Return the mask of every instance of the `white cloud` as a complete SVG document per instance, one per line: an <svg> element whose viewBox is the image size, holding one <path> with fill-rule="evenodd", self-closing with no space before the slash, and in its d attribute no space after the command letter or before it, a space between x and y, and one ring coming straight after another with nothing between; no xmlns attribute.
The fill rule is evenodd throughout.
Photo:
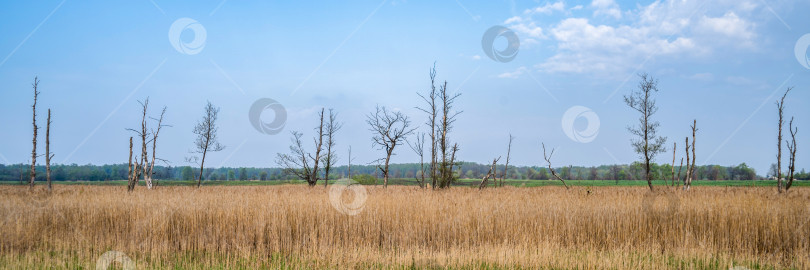
<svg viewBox="0 0 810 270"><path fill-rule="evenodd" d="M550 14L554 11L564 11L565 9L565 5L562 1L558 1L558 2L551 4L553 3L546 3L545 5L537 7L533 9L527 10L523 13L537 13Z"/></svg>
<svg viewBox="0 0 810 270"><path fill-rule="evenodd" d="M551 72L608 72L624 72L638 67L654 57L668 57L672 59L681 59L691 57L709 57L713 51L735 49L749 50L756 47L756 26L753 22L751 12L759 7L757 3L750 0L720 0L706 4L700 0L658 0L646 6L640 5L631 10L622 11L613 0L594 0L589 7L596 10L593 16L606 15L616 18L622 18L621 23L597 23L587 18L572 17L563 19L555 23L542 23L529 15L510 18L505 23L521 36L521 45L536 43L538 39L547 39L546 43L557 45L555 54L535 66L542 71Z"/></svg>
<svg viewBox="0 0 810 270"><path fill-rule="evenodd" d="M500 78L504 78L515 79L526 72L528 72L528 70L526 67L522 66L520 67L514 71L510 72L506 72L498 75L497 77Z"/></svg>
<svg viewBox="0 0 810 270"><path fill-rule="evenodd" d="M530 47L531 45L539 43L537 39L545 39L544 31L542 27L538 26L530 17L524 18L519 16L515 16L508 19L504 22L511 30L517 33L520 37L520 41L521 45L525 48Z"/></svg>
<svg viewBox="0 0 810 270"><path fill-rule="evenodd" d="M619 20L622 16L622 13L619 7L619 5L612 0L593 0L590 6L596 9L593 14L594 18L600 15L604 15L613 17Z"/></svg>
<svg viewBox="0 0 810 270"><path fill-rule="evenodd" d="M728 12L723 16L714 18L703 16L699 24L699 30L707 32L710 34L719 34L738 42L743 46L753 46L753 41L756 35L753 31L753 23L747 21L742 19L733 12Z"/></svg>
<svg viewBox="0 0 810 270"><path fill-rule="evenodd" d="M711 73L697 73L688 77L689 79L703 81L710 81L714 79L714 75Z"/></svg>

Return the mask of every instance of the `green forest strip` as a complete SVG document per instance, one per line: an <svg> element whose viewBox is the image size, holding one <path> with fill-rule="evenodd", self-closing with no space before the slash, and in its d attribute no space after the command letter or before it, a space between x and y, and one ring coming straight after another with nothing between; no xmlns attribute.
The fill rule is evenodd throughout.
<svg viewBox="0 0 810 270"><path fill-rule="evenodd" d="M633 180L644 179L642 166L639 162L634 164L604 165L591 167L577 166L563 166L555 169L563 179L580 180ZM72 181L76 180L99 181L126 179L129 168L126 164L92 165L60 164L52 166L52 181ZM279 180L284 181L297 179L295 175L288 174L279 168L251 168L241 167L235 168L224 167L220 168L206 168L202 178L207 181L236 180ZM743 163L736 166L705 165L696 167L694 180L757 180L772 179L773 172L757 172ZM155 166L154 178L170 180L194 180L199 173L199 169L188 166ZM509 166L506 178L524 180L544 180L553 178L545 167L533 166ZM0 181L27 181L30 177L30 165L22 164L0 164ZM454 174L460 179L481 179L490 170L490 165L467 162L461 162L454 169ZM413 163L390 164L390 177L405 179L420 175L421 165ZM651 164L651 174L654 179L672 179L673 168L668 164ZM360 175L364 174L380 177L378 168L374 165L352 165L350 175ZM349 176L348 166L337 166L330 170L330 180ZM810 180L810 174L801 169L796 172L796 180ZM37 165L37 181L45 181L45 167ZM503 164L498 164L498 176L502 178ZM681 178L685 177L685 166L681 170ZM676 176L679 170L677 166L674 169Z"/></svg>

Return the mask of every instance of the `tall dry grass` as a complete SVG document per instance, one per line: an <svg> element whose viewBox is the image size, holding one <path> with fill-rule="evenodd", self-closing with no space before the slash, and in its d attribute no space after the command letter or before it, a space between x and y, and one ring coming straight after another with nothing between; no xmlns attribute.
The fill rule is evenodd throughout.
<svg viewBox="0 0 810 270"><path fill-rule="evenodd" d="M0 266L93 267L102 253L112 250L124 252L141 268L370 268L434 268L455 267L478 268L728 268L732 266L755 268L809 268L810 261L810 189L796 188L787 195L777 195L774 188L742 188L698 187L687 193L679 191L654 195L642 187L607 187L565 190L558 187L469 189L460 188L438 191L423 190L413 187L368 188L368 198L361 213L354 216L342 214L331 207L326 188L297 186L226 187L162 187L152 191L140 189L128 195L123 187L91 186L57 186L52 196L42 192L31 194L21 187L2 186L0 192Z"/></svg>

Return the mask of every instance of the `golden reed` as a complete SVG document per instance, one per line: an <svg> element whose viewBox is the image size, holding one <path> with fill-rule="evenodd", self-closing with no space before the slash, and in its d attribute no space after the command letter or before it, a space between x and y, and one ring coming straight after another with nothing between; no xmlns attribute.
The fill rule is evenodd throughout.
<svg viewBox="0 0 810 270"><path fill-rule="evenodd" d="M132 258L138 268L394 268L398 269L453 268L566 268L597 269L728 268L738 266L749 268L810 268L810 188L793 188L788 195L778 195L775 188L753 188L695 187L690 192L674 191L652 193L643 187L576 187L568 191L559 187L473 189L461 187L435 191L403 186L367 187L368 197L358 215L343 215L331 205L327 189L300 185L258 186L160 187L151 191L141 187L128 194L125 187L103 186L57 186L50 196L44 191L28 192L26 187L0 186L0 268L93 268L106 251L120 251Z"/></svg>

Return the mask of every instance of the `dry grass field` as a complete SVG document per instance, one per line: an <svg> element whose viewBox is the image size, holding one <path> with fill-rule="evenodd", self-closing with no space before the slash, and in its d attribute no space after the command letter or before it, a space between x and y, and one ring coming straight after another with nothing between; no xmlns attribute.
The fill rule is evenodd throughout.
<svg viewBox="0 0 810 270"><path fill-rule="evenodd" d="M789 195L778 195L775 188L752 188L696 187L687 193L679 191L653 194L643 187L576 187L568 191L559 187L470 189L459 187L436 191L400 186L386 188L366 187L368 196L359 215L339 213L330 201L328 190L321 186L312 188L300 185L275 186L162 187L152 191L141 188L128 195L124 187L57 185L52 196L40 191L30 194L24 186L0 186L0 268L76 268L93 269L107 257L101 256L109 251L118 251L130 258L135 268L203 268L207 269L262 268L442 269L447 268L484 269L544 268L613 269L724 269L742 267L753 269L810 268L810 188L794 188Z"/></svg>

